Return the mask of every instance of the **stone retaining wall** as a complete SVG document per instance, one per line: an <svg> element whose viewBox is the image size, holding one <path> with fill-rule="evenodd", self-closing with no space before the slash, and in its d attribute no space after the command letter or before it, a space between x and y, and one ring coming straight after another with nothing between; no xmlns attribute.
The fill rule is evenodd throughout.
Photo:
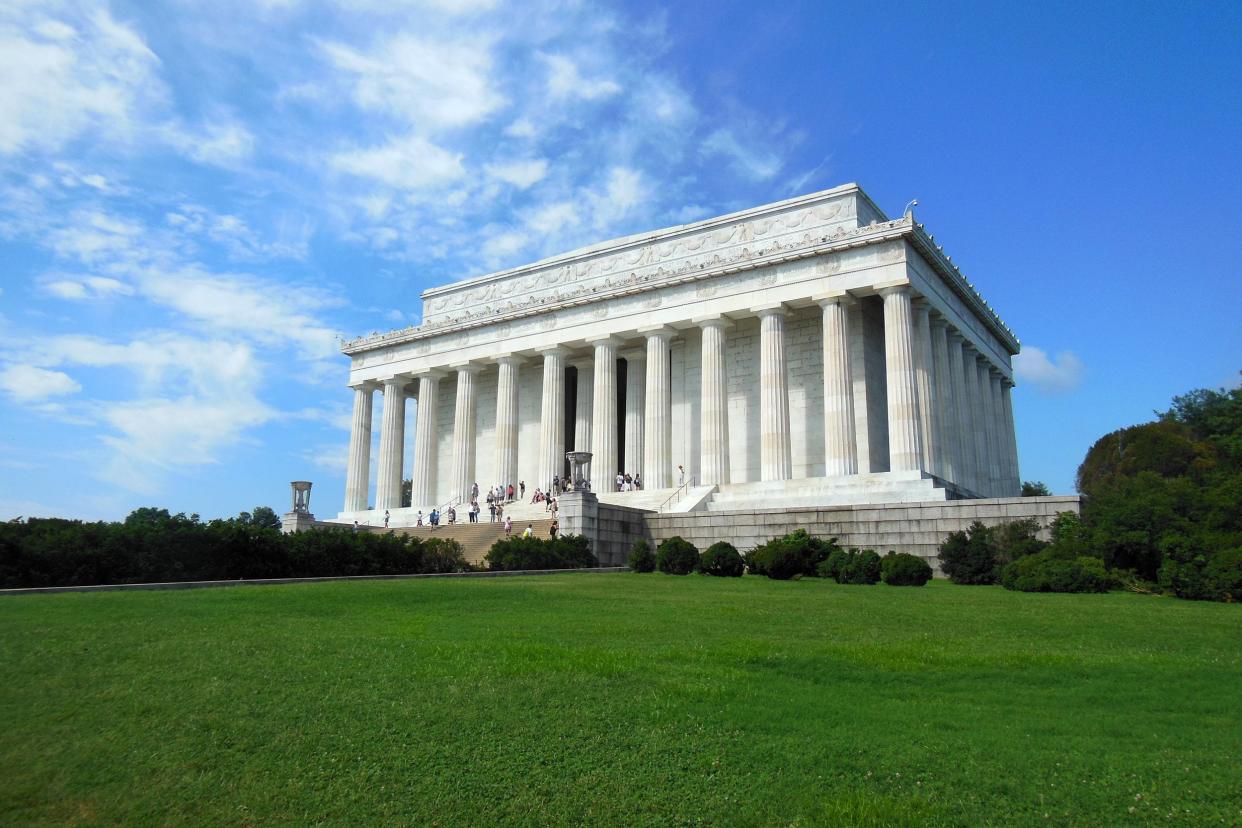
<svg viewBox="0 0 1242 828"><path fill-rule="evenodd" d="M989 526L1033 516L1045 528L1041 534L1047 539L1047 529L1058 512L1080 512L1080 496L1044 497L976 499L953 501L743 511L645 514L646 537L654 546L665 539L678 534L703 549L720 540L727 540L743 552L770 539L801 528L818 537L836 537L843 546L874 549L882 555L891 550L919 555L937 568L938 546L950 532L966 529L975 519ZM610 537L612 546L622 541L620 537Z"/></svg>

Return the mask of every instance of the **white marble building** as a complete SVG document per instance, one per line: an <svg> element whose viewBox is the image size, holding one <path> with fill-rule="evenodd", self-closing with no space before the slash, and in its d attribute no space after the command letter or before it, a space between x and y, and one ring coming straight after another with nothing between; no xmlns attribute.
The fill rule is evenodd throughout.
<svg viewBox="0 0 1242 828"><path fill-rule="evenodd" d="M647 492L628 495L639 506L684 480L702 491L683 508L727 509L1013 496L1020 490L1010 391L1018 340L911 215L889 221L857 185L851 184L708 220L610 241L527 265L426 290L423 325L347 341L354 406L345 506L338 520L373 522L387 508L400 526L415 512L467 498L471 486L526 482L528 494L566 472L564 453L571 449L592 451L591 486L604 499L618 470L641 474ZM369 487L372 426L380 428L377 487ZM402 476L413 479L413 507L400 510ZM406 434L406 405L416 406L414 434ZM406 441L413 439L413 468L403 469ZM623 504L627 495L606 495Z"/></svg>

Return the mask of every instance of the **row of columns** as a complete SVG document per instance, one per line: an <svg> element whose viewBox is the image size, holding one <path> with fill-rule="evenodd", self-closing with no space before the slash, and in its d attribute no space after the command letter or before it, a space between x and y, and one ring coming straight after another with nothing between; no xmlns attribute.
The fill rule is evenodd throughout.
<svg viewBox="0 0 1242 828"><path fill-rule="evenodd" d="M1009 381L907 285L882 288L889 459L890 471L926 471L977 495L1016 495L1019 485ZM677 331L664 326L640 329L646 348L623 352L628 364L625 412L617 412L617 362L620 339L609 337L591 342L592 357L571 362L564 347L540 350L543 371L537 485L545 488L560 471L566 444L564 418L566 366L579 369L573 444L593 452L589 471L592 489L610 492L618 466L617 417L623 415L627 449L649 490L673 486L670 348ZM850 313L857 300L845 293L819 297L822 312L824 461L826 477L851 475L859 471ZM775 304L751 309L760 318L760 460L762 480L786 480L792 476L788 375L785 341L786 306ZM692 320L701 330L700 483L715 484L730 482L726 344L730 319L716 314ZM406 379L385 379L376 509L400 506ZM475 464L476 378L480 365L456 366L457 385L451 475L452 496L468 500ZM413 503L424 505L435 501L436 401L442 370L418 375L418 415L413 475ZM499 358L495 466L501 485L518 481L517 380L521 357ZM366 509L372 401L370 386L356 388L346 487L346 511Z"/></svg>

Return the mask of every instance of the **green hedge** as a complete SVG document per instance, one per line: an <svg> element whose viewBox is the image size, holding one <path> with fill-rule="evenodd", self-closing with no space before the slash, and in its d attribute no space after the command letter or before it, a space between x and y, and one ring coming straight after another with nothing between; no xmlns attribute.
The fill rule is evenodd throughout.
<svg viewBox="0 0 1242 828"><path fill-rule="evenodd" d="M123 523L89 523L59 519L31 519L25 522L0 524L0 587L9 588L182 581L407 574L469 570L455 541L353 531L348 528L318 530L287 535L272 527L270 520L256 520L247 513L233 519L202 522L197 515L171 515L164 509L143 508L132 513Z"/></svg>
<svg viewBox="0 0 1242 828"><path fill-rule="evenodd" d="M1115 580L1106 569L1103 560L1088 556L1066 557L1058 553L1056 549L1051 548L1042 552L1020 558L1007 565L1001 572L1001 583L1007 589L1029 592L1092 593L1106 592L1115 585Z"/></svg>
<svg viewBox="0 0 1242 828"><path fill-rule="evenodd" d="M817 572L821 577L832 578L842 584L868 585L877 583L881 576L881 557L872 550L852 548L847 551L838 547L819 565Z"/></svg>
<svg viewBox="0 0 1242 828"><path fill-rule="evenodd" d="M707 575L726 577L739 577L743 575L745 567L744 559L733 545L723 540L712 545L701 556L701 571Z"/></svg>
<svg viewBox="0 0 1242 828"><path fill-rule="evenodd" d="M934 575L931 566L920 557L906 553L898 553L890 552L881 561L881 577L885 584L892 586L924 586Z"/></svg>
<svg viewBox="0 0 1242 828"><path fill-rule="evenodd" d="M629 568L636 573L647 573L654 572L656 565L656 558L649 545L645 540L639 540L632 546L628 561Z"/></svg>
<svg viewBox="0 0 1242 828"><path fill-rule="evenodd" d="M661 573L676 575L687 575L699 569L700 563L700 555L698 549L690 542L679 536L674 536L661 542L657 551L657 567Z"/></svg>
<svg viewBox="0 0 1242 828"><path fill-rule="evenodd" d="M562 535L555 538L525 537L516 536L502 539L493 544L484 559L489 569L495 571L510 571L548 569L569 569L595 567L599 565L598 560L590 551L589 541L582 535Z"/></svg>
<svg viewBox="0 0 1242 828"><path fill-rule="evenodd" d="M831 554L840 549L835 538L826 541L809 535L806 530L800 529L792 533L771 540L751 550L744 559L751 573L779 580L787 580L795 577L816 576L819 567Z"/></svg>

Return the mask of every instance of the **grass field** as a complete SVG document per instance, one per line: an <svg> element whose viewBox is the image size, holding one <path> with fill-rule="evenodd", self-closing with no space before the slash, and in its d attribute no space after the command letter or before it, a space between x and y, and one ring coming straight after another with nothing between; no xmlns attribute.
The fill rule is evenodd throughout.
<svg viewBox="0 0 1242 828"><path fill-rule="evenodd" d="M1 824L393 824L1018 825L1241 824L1242 808L1242 607L1130 595L1038 595L936 582L925 588L851 587L816 581L590 574L522 578L345 583L184 591L46 595L0 598L0 820Z"/></svg>

